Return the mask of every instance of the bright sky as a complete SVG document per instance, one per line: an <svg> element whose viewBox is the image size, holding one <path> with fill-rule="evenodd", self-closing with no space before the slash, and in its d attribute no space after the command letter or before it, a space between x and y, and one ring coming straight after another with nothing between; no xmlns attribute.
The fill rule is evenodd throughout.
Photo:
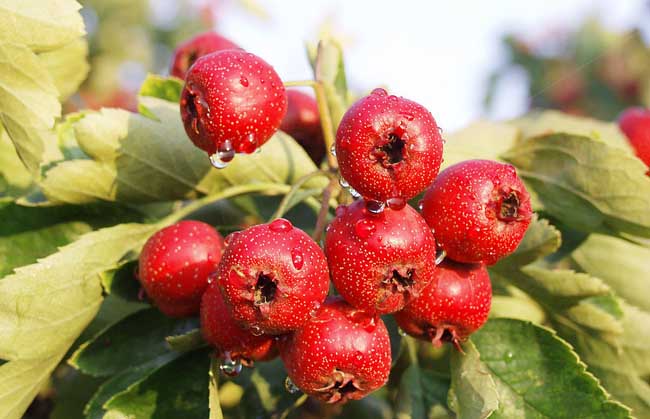
<svg viewBox="0 0 650 419"><path fill-rule="evenodd" d="M475 1L465 0L448 1L402 0L397 1L371 0L355 1L349 0L257 0L271 15L266 23L247 13L234 1L223 1L218 30L248 50L261 56L272 64L284 80L305 79L311 75L304 51L304 41L314 39L322 22L327 18L331 18L335 29L349 41L346 46L346 68L350 84L359 89L369 90L378 85L387 85L390 92L416 101L428 107L444 130L454 130L481 116L483 91L488 74L504 60L504 52L499 41L503 34L512 31L538 36L560 29L577 27L586 17L599 16L608 28L623 30L632 26L640 27L645 20L645 38L650 41L650 6L646 0L560 0L532 1L510 0ZM498 100L494 117L514 117L525 110L525 78L514 74L505 87L505 92Z"/></svg>

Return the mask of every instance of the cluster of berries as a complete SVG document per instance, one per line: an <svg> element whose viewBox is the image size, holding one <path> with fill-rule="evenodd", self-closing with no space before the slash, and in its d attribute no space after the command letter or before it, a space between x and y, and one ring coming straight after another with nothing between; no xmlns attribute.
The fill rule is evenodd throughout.
<svg viewBox="0 0 650 419"><path fill-rule="evenodd" d="M391 364L390 337L381 315L393 314L404 332L439 345L445 340L457 345L486 322L491 302L491 286L486 267L515 250L528 227L532 215L529 195L512 166L485 160L465 161L438 173L442 160L443 141L433 116L419 104L378 89L355 103L343 117L336 135L335 151L345 184L360 198L348 206L340 206L326 231L323 248L284 218L232 233L224 240L211 226L195 221L182 221L153 235L145 245L140 258L139 278L147 294L166 315L174 316L200 315L202 334L223 360L222 371L227 374L237 374L242 366L281 355L292 386L323 401L336 402L361 398L387 383ZM224 143L237 152L248 152L278 127L287 102L280 79L261 59L239 50L227 50L200 57L187 73L181 106L184 123L193 142L211 154L224 152ZM426 190L419 212L406 202ZM339 295L328 297L331 279Z"/></svg>

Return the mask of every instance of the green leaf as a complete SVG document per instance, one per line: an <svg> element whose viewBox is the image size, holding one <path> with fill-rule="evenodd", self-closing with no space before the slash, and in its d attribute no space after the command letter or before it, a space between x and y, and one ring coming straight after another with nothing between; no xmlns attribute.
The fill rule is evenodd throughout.
<svg viewBox="0 0 650 419"><path fill-rule="evenodd" d="M32 183L32 177L23 164L19 157L13 144L1 124L0 125L0 198L5 197L10 197L14 198L19 196L26 192Z"/></svg>
<svg viewBox="0 0 650 419"><path fill-rule="evenodd" d="M547 212L573 228L590 232L627 233L650 238L650 184L650 179L644 174L647 169L641 161L620 150L589 138L564 134L554 134L535 138L522 142L505 154L504 158L516 166L519 174L535 192Z"/></svg>
<svg viewBox="0 0 650 419"><path fill-rule="evenodd" d="M339 123L350 104L350 99L348 90L344 64L343 49L339 42L333 38L329 37L326 39L321 39L318 44L315 57L312 65L315 80L321 82L326 96L329 110L332 118L333 130L335 133Z"/></svg>
<svg viewBox="0 0 650 419"><path fill-rule="evenodd" d="M282 184L291 184L304 175L316 170L305 151L287 135L279 132L255 154L237 156L226 169L216 170L210 165L207 155L189 141L182 126L177 105L160 99L144 98L143 102L156 119L115 109L105 109L97 113L90 113L74 124L76 139L83 151L94 160L80 159L63 161L55 164L45 172L41 186L46 196L53 202L84 203L100 200L128 202L134 203L164 201L195 197L199 194L209 194L218 192L229 186L263 182ZM326 180L316 178L305 184L306 189L323 186Z"/></svg>
<svg viewBox="0 0 650 419"><path fill-rule="evenodd" d="M451 358L451 385L448 396L450 408L454 411L459 419L483 419L489 417L499 406L499 396L496 390L496 384L486 365L481 362L479 353L473 343L469 341L463 345L464 354L458 351L453 351Z"/></svg>
<svg viewBox="0 0 650 419"><path fill-rule="evenodd" d="M607 393L600 387L598 381L586 371L585 366L568 345L548 329L525 322L511 319L495 319L489 321L483 328L473 335L472 341L480 355L480 362L489 373L494 381L498 395L499 407L490 418L601 418L605 419L630 418L629 410L619 404L608 399ZM481 386L472 388L484 395L485 391ZM463 363L453 364L453 369L462 367ZM457 399L462 400L459 390L455 390ZM464 374L462 369L452 374ZM476 365L473 361L468 365ZM469 397L466 393L463 397Z"/></svg>
<svg viewBox="0 0 650 419"><path fill-rule="evenodd" d="M472 123L472 124L460 130L444 136L445 140L443 169L444 168L465 160L476 159L481 159L498 160L501 154L509 150L517 141L519 134L519 130L511 125L483 120Z"/></svg>
<svg viewBox="0 0 650 419"><path fill-rule="evenodd" d="M433 371L420 368L417 364L412 364L403 373L400 380L397 397L396 413L395 417L400 419L413 418L439 418L448 417L447 398L447 394L450 384L449 379L438 375Z"/></svg>
<svg viewBox="0 0 650 419"><path fill-rule="evenodd" d="M170 348L175 351L180 352L184 352L191 351L206 345L202 335L200 329L196 328L184 333L176 335L171 336L167 336L165 339Z"/></svg>
<svg viewBox="0 0 650 419"><path fill-rule="evenodd" d="M93 395L103 380L85 375L66 365L60 365L53 375L52 384L52 388L54 392L54 408L50 414L49 419L62 419L79 418L83 417L84 406Z"/></svg>
<svg viewBox="0 0 650 419"><path fill-rule="evenodd" d="M133 313L116 324L112 325L96 336L90 341L82 345L70 358L69 363L87 374L94 376L105 376L120 372L156 358L166 355L170 350L165 338L171 335L178 335L196 328L196 319L174 319L166 316L154 308Z"/></svg>
<svg viewBox="0 0 650 419"><path fill-rule="evenodd" d="M148 74L140 88L139 96L148 97L152 97L164 100L178 104L180 100L183 87L183 81L173 77L165 77L153 74Z"/></svg>
<svg viewBox="0 0 650 419"><path fill-rule="evenodd" d="M209 415L208 402L208 372L210 361L207 351L194 351L186 354L158 369L146 378L111 398L104 406L107 411L105 419L128 417L141 419L158 418L203 418Z"/></svg>
<svg viewBox="0 0 650 419"><path fill-rule="evenodd" d="M546 256L556 251L561 245L561 233L545 219L538 219L535 215L525 234L525 235L515 252L498 262L500 266L507 266L512 267L523 266L531 263L542 257Z"/></svg>
<svg viewBox="0 0 650 419"><path fill-rule="evenodd" d="M22 44L37 52L51 50L66 45L85 34L83 20L78 12L81 6L76 0L49 0L45 2L38 0L0 0L0 27L4 29L0 34L0 42Z"/></svg>
<svg viewBox="0 0 650 419"><path fill-rule="evenodd" d="M209 404L210 414L209 419L223 419L223 414L220 402L219 391L219 368L213 357L210 364L209 379Z"/></svg>
<svg viewBox="0 0 650 419"><path fill-rule="evenodd" d="M75 93L88 74L90 67L87 61L88 49L88 45L86 39L79 38L57 49L39 54L38 57L49 73L59 93L59 100L64 101L70 96Z"/></svg>
<svg viewBox="0 0 650 419"><path fill-rule="evenodd" d="M598 277L610 286L620 296L642 309L650 311L650 267L650 249L616 238L592 233L571 255L571 259L583 270L591 275Z"/></svg>
<svg viewBox="0 0 650 419"><path fill-rule="evenodd" d="M543 324L546 317L544 310L533 300L529 298L524 298L512 296L493 295L489 317L492 318L498 318L503 317L523 320L538 324Z"/></svg>
<svg viewBox="0 0 650 419"><path fill-rule="evenodd" d="M19 156L32 175L37 176L40 163L62 156L56 147L56 139L53 129L55 119L59 116L61 109L58 99L58 91L49 73L36 54L24 45L0 41L0 123L4 126L16 149ZM5 27L1 22L3 18L0 16L0 27ZM0 0L4 3L14 1L10 0ZM4 4L0 3L0 13ZM40 9L37 5L33 9Z"/></svg>

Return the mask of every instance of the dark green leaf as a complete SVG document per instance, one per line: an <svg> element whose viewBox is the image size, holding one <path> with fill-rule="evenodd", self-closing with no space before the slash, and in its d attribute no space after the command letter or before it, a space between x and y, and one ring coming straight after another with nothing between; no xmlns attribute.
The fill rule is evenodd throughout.
<svg viewBox="0 0 650 419"><path fill-rule="evenodd" d="M412 364L406 369L401 377L397 398L396 413L396 417L400 419L413 418L441 418L449 416L447 405L447 393L449 389L450 383L448 379L438 375L433 371L422 369L417 364Z"/></svg>
<svg viewBox="0 0 650 419"><path fill-rule="evenodd" d="M184 352L191 351L206 345L202 335L200 329L196 328L198 329L193 329L185 333L171 336L167 336L165 339L171 349L178 352Z"/></svg>

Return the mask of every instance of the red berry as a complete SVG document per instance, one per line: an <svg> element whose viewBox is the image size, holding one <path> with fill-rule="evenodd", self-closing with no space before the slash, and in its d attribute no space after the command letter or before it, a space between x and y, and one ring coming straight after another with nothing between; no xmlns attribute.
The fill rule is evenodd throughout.
<svg viewBox="0 0 650 419"><path fill-rule="evenodd" d="M226 162L232 159L235 153L251 153L268 140L278 128L286 112L287 106L287 98L283 83L273 68L261 58L241 50L226 50L206 55L198 59L188 71L180 102L181 115L187 134L194 144L211 155L219 152L220 159Z"/></svg>
<svg viewBox="0 0 650 419"><path fill-rule="evenodd" d="M171 75L179 78L184 79L187 71L198 58L213 52L229 49L235 49L239 48L236 44L224 37L212 31L208 31L200 34L180 44L175 50L171 61L170 72Z"/></svg>
<svg viewBox="0 0 650 419"><path fill-rule="evenodd" d="M334 297L327 300L321 307L316 316L280 346L280 353L289 377L293 383L305 393L316 398L330 403L343 402L360 399L384 385L388 378L391 365L391 352L388 332L382 320L377 316L355 309L340 298Z"/></svg>
<svg viewBox="0 0 650 419"><path fill-rule="evenodd" d="M346 113L340 123L336 137L336 154L342 175L357 192L369 199L385 202L392 198L396 198L402 201L414 197L428 186L434 180L442 161L443 142L437 125L431 113L422 106L404 98L389 95L382 89L375 89L372 94L357 101Z"/></svg>
<svg viewBox="0 0 650 419"><path fill-rule="evenodd" d="M490 265L514 251L520 243L531 220L532 212L529 194L512 165L486 160L467 160L449 167L440 173L426 193L422 203L422 213L429 226L433 228L438 245L446 251L448 257L456 261L470 263L482 262Z"/></svg>
<svg viewBox="0 0 650 419"><path fill-rule="evenodd" d="M274 358L277 354L274 337L266 335L255 336L248 330L243 329L233 318L218 286L213 281L202 296L200 316L202 334L207 342L216 347L222 356L229 356L233 361L238 359L248 364L252 361L262 361Z"/></svg>
<svg viewBox="0 0 650 419"><path fill-rule="evenodd" d="M280 334L296 330L306 322L326 298L329 285L329 274L325 257L320 247L303 231L293 227L291 223L284 219L278 219L268 224L257 225L231 235L226 239L228 243L217 272L217 281L234 316L242 325L249 328L255 333Z"/></svg>
<svg viewBox="0 0 650 419"><path fill-rule="evenodd" d="M287 90L288 104L287 113L279 128L291 136L304 148L315 163L320 164L324 157L326 152L319 112L316 100L311 96L294 89Z"/></svg>
<svg viewBox="0 0 650 419"><path fill-rule="evenodd" d="M422 290L431 280L435 268L436 246L434 236L426 223L416 210L407 205L401 210L392 210L388 208L377 214L373 214L367 209L364 201L360 200L347 207L339 207L336 217L328 228L325 243L325 249L332 278L337 290L349 303L358 308L381 314L391 313L402 309L412 298L416 298Z"/></svg>
<svg viewBox="0 0 650 419"><path fill-rule="evenodd" d="M650 109L636 108L629 108L621 114L618 121L620 129L624 132L636 155L650 168Z"/></svg>
<svg viewBox="0 0 650 419"><path fill-rule="evenodd" d="M460 264L446 259L437 267L433 280L429 286L425 288L421 296L413 301L403 310L395 314L395 318L398 324L406 333L421 339L430 341L438 347L443 341L451 341L458 349L461 341L480 328L486 322L491 305L491 285L489 276L485 265L479 264Z"/></svg>
<svg viewBox="0 0 650 419"><path fill-rule="evenodd" d="M145 244L140 256L138 273L139 279L145 291L163 313L171 317L185 317L198 313L202 294L207 287L209 275L215 271L223 251L223 240L220 234L209 225L198 221L182 221L158 231Z"/></svg>

